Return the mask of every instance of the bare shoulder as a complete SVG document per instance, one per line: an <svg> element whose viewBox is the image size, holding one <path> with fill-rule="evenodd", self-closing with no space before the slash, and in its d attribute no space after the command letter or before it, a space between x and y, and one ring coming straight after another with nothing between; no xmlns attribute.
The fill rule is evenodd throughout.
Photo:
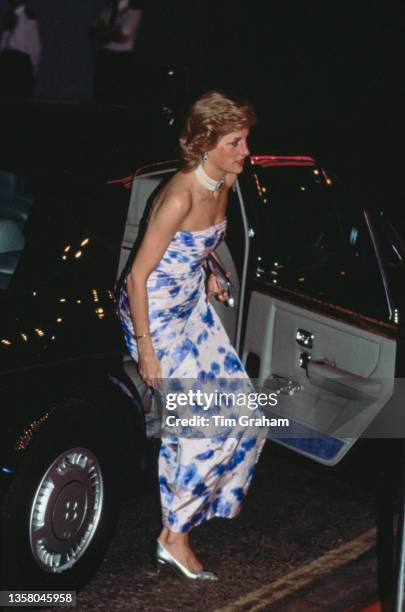
<svg viewBox="0 0 405 612"><path fill-rule="evenodd" d="M173 221L181 222L190 212L192 205L191 191L188 187L186 182L179 180L176 174L167 184L163 190L159 193L151 211L150 220L160 220L169 218Z"/></svg>
<svg viewBox="0 0 405 612"><path fill-rule="evenodd" d="M160 206L164 211L172 214L178 217L183 217L187 215L190 211L192 206L192 201L190 192L188 190L182 189L169 188L165 194Z"/></svg>

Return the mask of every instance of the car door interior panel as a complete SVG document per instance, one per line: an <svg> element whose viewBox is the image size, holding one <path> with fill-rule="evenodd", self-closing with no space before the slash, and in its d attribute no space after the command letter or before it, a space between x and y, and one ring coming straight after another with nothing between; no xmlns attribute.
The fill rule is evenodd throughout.
<svg viewBox="0 0 405 612"><path fill-rule="evenodd" d="M131 194L127 217L121 249L118 273L118 278L126 264L133 247L138 234L146 206L151 196L157 188L164 177L161 173L155 173L145 176L135 177L132 186Z"/></svg>
<svg viewBox="0 0 405 612"><path fill-rule="evenodd" d="M395 368L396 341L281 300L261 292L253 291L250 301L245 344L242 357L245 362L252 352L260 358L258 385L263 388L279 389L279 401L274 413L292 420L291 437L277 438L277 432L271 432L275 440L324 463L334 464L339 461L382 408L391 395ZM302 330L307 330L311 342L306 346L302 346ZM295 390L291 393L282 391L290 388ZM316 445L310 438L317 439ZM337 439L341 444L332 441Z"/></svg>

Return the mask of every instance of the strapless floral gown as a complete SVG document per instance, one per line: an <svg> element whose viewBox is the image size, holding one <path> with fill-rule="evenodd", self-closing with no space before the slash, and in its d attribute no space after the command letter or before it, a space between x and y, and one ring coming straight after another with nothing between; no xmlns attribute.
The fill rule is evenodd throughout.
<svg viewBox="0 0 405 612"><path fill-rule="evenodd" d="M147 280L151 339L161 366L163 379L175 385L171 389L185 388L179 382L219 384L222 388L228 384L230 388L254 391L242 364L227 335L217 314L207 299L203 263L209 252L215 249L223 238L226 230L226 219L200 231L178 231L173 237L159 264ZM163 524L175 532L187 532L193 527L214 516L232 518L238 513L254 473L255 467L265 440L265 433L254 435L249 431L222 428L210 435L204 435L199 431L193 435L187 435L187 426L183 433L163 432L159 460L159 471ZM130 313L125 281L118 298L118 310L129 352L134 360L138 361L138 352Z"/></svg>

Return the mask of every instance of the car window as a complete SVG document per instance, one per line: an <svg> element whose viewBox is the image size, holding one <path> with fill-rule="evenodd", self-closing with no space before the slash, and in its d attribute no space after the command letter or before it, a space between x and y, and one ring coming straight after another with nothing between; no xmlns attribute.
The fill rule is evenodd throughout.
<svg viewBox="0 0 405 612"><path fill-rule="evenodd" d="M19 261L24 250L25 244L25 231L26 225L33 203L33 199L26 181L24 177L7 169L0 169L0 289L7 289L13 277Z"/></svg>
<svg viewBox="0 0 405 612"><path fill-rule="evenodd" d="M373 211L371 214L375 228L378 234L380 239L379 243L383 261L386 266L405 265L405 241L404 220L394 213L382 211Z"/></svg>
<svg viewBox="0 0 405 612"><path fill-rule="evenodd" d="M360 209L346 207L340 208L326 197L316 198L308 194L304 197L277 200L273 199L271 209L266 214L267 239L262 249L264 254L262 268L268 278L276 285L297 291L302 294L317 298L336 306L346 308L360 314L383 320L388 318L388 306L366 221Z"/></svg>
<svg viewBox="0 0 405 612"><path fill-rule="evenodd" d="M394 308L400 307L404 308L405 298L405 219L403 213L398 210L390 211L374 210L369 213L378 242L393 305Z"/></svg>
<svg viewBox="0 0 405 612"><path fill-rule="evenodd" d="M297 194L312 192L317 193L329 187L333 184L333 180L327 175L325 170L311 163L310 165L296 166L285 165L278 166L268 165L260 166L254 165L253 169L256 185L265 203L270 201L272 197L277 197L278 195Z"/></svg>

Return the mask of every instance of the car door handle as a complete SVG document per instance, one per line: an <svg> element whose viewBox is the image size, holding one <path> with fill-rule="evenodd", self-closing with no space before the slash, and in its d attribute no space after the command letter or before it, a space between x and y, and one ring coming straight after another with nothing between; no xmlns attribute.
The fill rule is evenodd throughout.
<svg viewBox="0 0 405 612"><path fill-rule="evenodd" d="M312 333L302 329L298 329L296 333L296 341L299 345L304 347L307 348L313 348L313 344L314 336Z"/></svg>
<svg viewBox="0 0 405 612"><path fill-rule="evenodd" d="M375 400L380 396L382 389L382 385L378 380L365 378L335 367L326 361L318 360L310 360L307 364L307 375L311 383L314 385L346 399L356 401L370 401Z"/></svg>

